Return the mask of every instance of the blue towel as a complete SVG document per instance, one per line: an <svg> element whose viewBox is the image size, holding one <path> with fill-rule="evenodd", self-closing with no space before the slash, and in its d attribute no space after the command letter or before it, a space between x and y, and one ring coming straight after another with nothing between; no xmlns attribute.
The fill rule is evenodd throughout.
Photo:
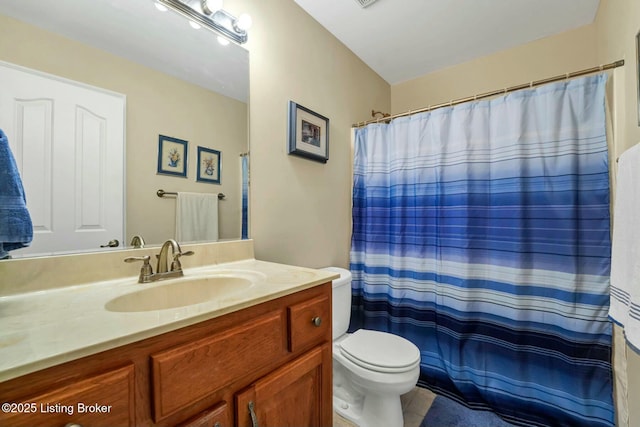
<svg viewBox="0 0 640 427"><path fill-rule="evenodd" d="M8 140L4 132L0 128L0 259L9 258L9 251L28 246L33 239L33 228L31 218L26 206L26 198L15 160L9 146Z"/></svg>

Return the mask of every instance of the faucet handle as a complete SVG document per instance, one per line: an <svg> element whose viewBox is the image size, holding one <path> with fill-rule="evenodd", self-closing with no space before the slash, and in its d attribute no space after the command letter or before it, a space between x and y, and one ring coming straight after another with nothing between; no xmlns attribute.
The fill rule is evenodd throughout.
<svg viewBox="0 0 640 427"><path fill-rule="evenodd" d="M124 259L124 262L130 263L138 261L142 261L143 265L140 271L139 279L139 283L145 283L149 282L152 275L153 275L153 271L149 261L151 260L149 255L138 257L129 257Z"/></svg>
<svg viewBox="0 0 640 427"><path fill-rule="evenodd" d="M124 262L130 263L138 261L143 261L144 264L148 264L150 260L150 256L148 255L144 255L146 256L134 257L128 257L124 259Z"/></svg>
<svg viewBox="0 0 640 427"><path fill-rule="evenodd" d="M187 252L182 252L174 253L173 256L173 261L171 265L171 271L181 270L182 268L179 258L182 256L189 256L194 255L194 251L185 251Z"/></svg>

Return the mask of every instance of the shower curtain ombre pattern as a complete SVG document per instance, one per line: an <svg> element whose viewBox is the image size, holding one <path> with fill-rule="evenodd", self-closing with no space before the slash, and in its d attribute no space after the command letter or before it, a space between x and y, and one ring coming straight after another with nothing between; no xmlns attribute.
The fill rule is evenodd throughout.
<svg viewBox="0 0 640 427"><path fill-rule="evenodd" d="M356 130L355 143L351 269L353 274L354 326L389 331L408 338L421 349L421 383L436 392L466 402L471 408L489 408L508 421L527 426L613 426L611 351L611 325L608 319L610 254L609 184L604 101L606 75L598 75L513 93L494 100L470 103L393 120L390 124L375 124Z"/></svg>

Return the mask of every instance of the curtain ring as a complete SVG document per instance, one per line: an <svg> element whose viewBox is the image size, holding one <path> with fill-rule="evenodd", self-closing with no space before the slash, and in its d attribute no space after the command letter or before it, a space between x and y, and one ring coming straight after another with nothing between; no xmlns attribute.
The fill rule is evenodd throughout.
<svg viewBox="0 0 640 427"><path fill-rule="evenodd" d="M449 105L451 108L453 105L453 100L450 100Z"/></svg>
<svg viewBox="0 0 640 427"><path fill-rule="evenodd" d="M604 66L602 63L599 67L600 72L604 71Z"/></svg>
<svg viewBox="0 0 640 427"><path fill-rule="evenodd" d="M529 88L533 88L533 81L530 81Z"/></svg>
<svg viewBox="0 0 640 427"><path fill-rule="evenodd" d="M570 73L566 73L565 76L565 80L569 80L570 76Z"/></svg>

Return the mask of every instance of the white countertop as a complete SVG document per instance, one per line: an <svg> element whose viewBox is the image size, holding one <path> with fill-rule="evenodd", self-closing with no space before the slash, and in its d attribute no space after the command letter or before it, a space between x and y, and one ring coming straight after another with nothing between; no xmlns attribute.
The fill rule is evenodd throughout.
<svg viewBox="0 0 640 427"><path fill-rule="evenodd" d="M339 277L336 273L324 270L317 270L249 259L195 268L185 268L184 278L169 279L147 284L139 284L136 277L86 284L0 297L0 382L56 365L147 338L207 320L266 301L316 286ZM180 282L191 278L236 272L252 279L252 286L246 291L185 307L141 312L111 312L104 307L107 302L122 295L157 286L173 285L180 286Z"/></svg>

